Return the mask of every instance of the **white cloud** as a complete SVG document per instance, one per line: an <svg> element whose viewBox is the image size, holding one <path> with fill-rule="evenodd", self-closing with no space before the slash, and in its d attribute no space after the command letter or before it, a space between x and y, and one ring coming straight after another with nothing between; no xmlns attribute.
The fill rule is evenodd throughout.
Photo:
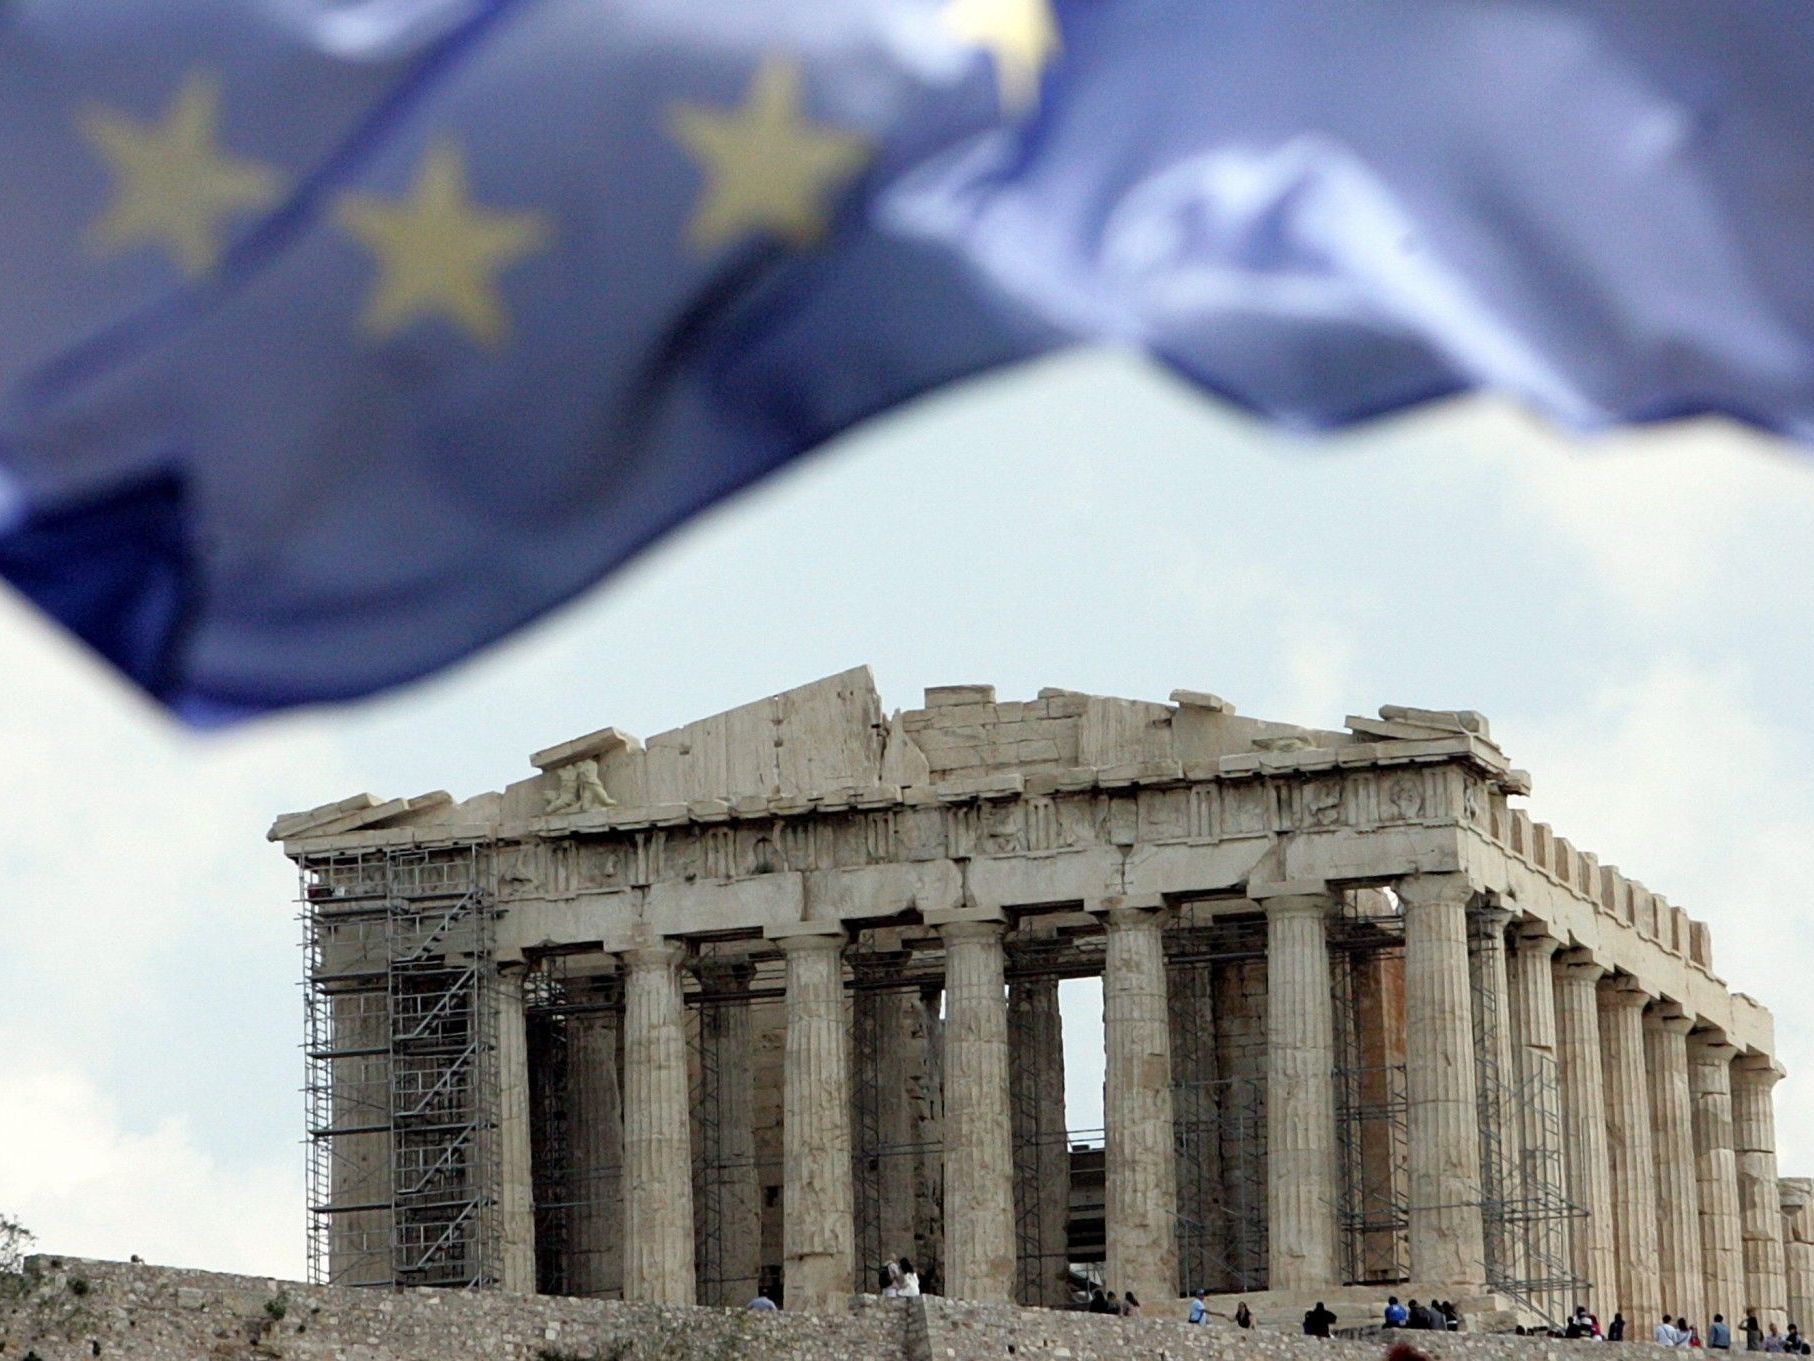
<svg viewBox="0 0 1814 1361"><path fill-rule="evenodd" d="M157 1263L212 1267L295 1279L304 1271L299 1161L285 1148L278 1158L261 1149L244 1158L220 1158L198 1149L188 1120L168 1118L147 1129L128 1128L119 1110L88 1076L64 1061L22 1061L19 1037L0 1034L0 1044L12 1057L0 1072L0 1108L9 1113L0 1126L0 1205L35 1233L40 1251L123 1260L134 1252ZM231 1085L223 1091L223 1104L231 1105Z"/></svg>

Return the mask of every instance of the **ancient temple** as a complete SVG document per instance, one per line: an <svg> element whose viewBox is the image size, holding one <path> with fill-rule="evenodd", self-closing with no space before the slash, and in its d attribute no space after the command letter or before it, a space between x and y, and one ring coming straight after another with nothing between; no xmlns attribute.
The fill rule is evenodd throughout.
<svg viewBox="0 0 1814 1361"><path fill-rule="evenodd" d="M1051 689L1011 702L978 685L929 689L923 707L889 715L861 668L640 741L611 727L531 756L536 773L494 794L351 799L279 818L269 834L300 867L307 941L311 1264L323 1282L479 1286L672 1302L743 1304L761 1287L793 1309L836 1308L892 1258L912 1257L928 1287L959 1298L1064 1306L1078 1280L1103 1279L1157 1306L1195 1288L1279 1301L1386 1285L1537 1319L1586 1303L1600 1314L1814 1320L1814 1225L1808 1181L1777 1178L1772 1017L1714 973L1709 928L1515 806L1530 790L1476 712L1387 707L1336 732L1248 718L1214 695L1178 690L1163 704ZM1102 1132L1068 1127L1061 982L1099 979L1107 1062Z"/></svg>

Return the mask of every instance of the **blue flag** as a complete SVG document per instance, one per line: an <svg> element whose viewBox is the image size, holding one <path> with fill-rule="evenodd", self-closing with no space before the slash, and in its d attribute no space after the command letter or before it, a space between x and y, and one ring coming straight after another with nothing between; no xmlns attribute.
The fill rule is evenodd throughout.
<svg viewBox="0 0 1814 1361"><path fill-rule="evenodd" d="M1511 392L1576 428L1720 410L1805 439L1814 428L1814 178L1805 173L1814 99L1814 12L1784 3L1408 0L1394 6L1203 0L625 0L6 0L0 27L0 572L157 697L195 722L368 693L452 661L581 590L692 513L875 412L955 378L1080 341L1133 344L1229 399L1295 427L1334 426L1470 387Z"/></svg>

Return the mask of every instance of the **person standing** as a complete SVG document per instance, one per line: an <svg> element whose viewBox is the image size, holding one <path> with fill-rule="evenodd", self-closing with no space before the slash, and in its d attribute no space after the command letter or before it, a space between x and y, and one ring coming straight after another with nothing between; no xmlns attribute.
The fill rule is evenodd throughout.
<svg viewBox="0 0 1814 1361"><path fill-rule="evenodd" d="M1745 1319L1741 1327L1746 1339L1745 1350L1753 1352L1761 1350L1762 1328L1758 1320L1754 1309L1748 1309Z"/></svg>

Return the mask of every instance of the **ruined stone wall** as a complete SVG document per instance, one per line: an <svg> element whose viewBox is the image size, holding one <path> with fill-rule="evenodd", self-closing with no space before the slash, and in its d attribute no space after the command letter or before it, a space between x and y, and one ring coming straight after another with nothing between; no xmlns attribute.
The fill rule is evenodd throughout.
<svg viewBox="0 0 1814 1361"><path fill-rule="evenodd" d="M1321 1341L1276 1331L1239 1332L1223 1321L1200 1328L1158 1317L1124 1320L1057 1311L971 1305L934 1298L893 1302L861 1297L846 1315L753 1314L746 1310L667 1307L484 1292L408 1291L311 1287L265 1279L71 1259L37 1258L25 1289L0 1297L0 1355L12 1361L106 1361L629 1361L988 1361L1011 1356L1078 1361L1378 1361L1382 1349L1376 1339ZM1439 1361L1568 1361L1586 1345L1545 1340L1424 1333L1412 1339Z"/></svg>

